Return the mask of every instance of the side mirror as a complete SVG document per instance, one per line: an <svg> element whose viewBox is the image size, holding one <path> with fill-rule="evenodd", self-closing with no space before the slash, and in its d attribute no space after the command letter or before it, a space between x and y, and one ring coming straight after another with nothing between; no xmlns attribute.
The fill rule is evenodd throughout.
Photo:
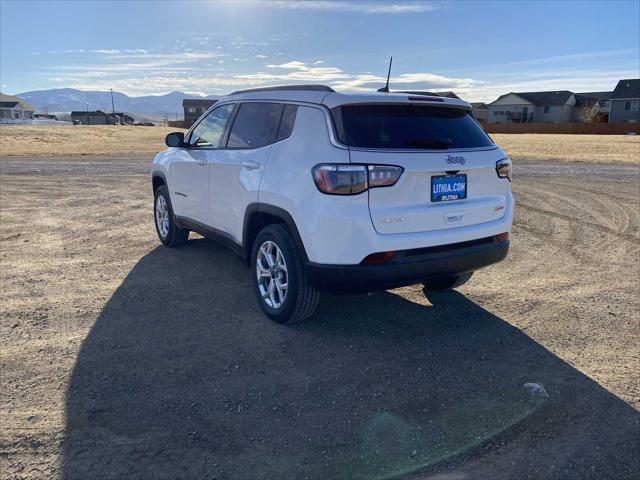
<svg viewBox="0 0 640 480"><path fill-rule="evenodd" d="M173 132L166 135L165 142L168 147L184 147L184 132Z"/></svg>

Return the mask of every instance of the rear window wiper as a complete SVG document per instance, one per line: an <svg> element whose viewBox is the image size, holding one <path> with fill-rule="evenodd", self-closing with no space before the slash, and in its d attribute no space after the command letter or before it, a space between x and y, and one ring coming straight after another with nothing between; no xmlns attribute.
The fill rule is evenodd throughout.
<svg viewBox="0 0 640 480"><path fill-rule="evenodd" d="M450 147L453 143L451 139L447 138L428 138L424 139L418 139L412 140L405 142L405 146L417 148L427 148L446 149Z"/></svg>

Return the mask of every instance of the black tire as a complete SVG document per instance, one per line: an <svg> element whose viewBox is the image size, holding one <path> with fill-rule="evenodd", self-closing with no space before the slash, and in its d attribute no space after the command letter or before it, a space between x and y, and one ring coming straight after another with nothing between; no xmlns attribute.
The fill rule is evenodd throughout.
<svg viewBox="0 0 640 480"><path fill-rule="evenodd" d="M258 234L252 246L251 259L251 272L254 289L259 305L267 316L278 323L291 324L301 322L312 316L318 305L320 294L308 281L304 267L301 253L297 247L287 228L281 224L273 224L265 227ZM278 308L273 308L262 295L258 281L257 270L258 253L261 247L266 242L272 242L279 248L286 263L287 289L282 305Z"/></svg>
<svg viewBox="0 0 640 480"><path fill-rule="evenodd" d="M430 280L428 282L423 284L426 290L447 290L456 288L468 282L472 276L474 272L470 272L465 274L458 276L445 277L437 278Z"/></svg>
<svg viewBox="0 0 640 480"><path fill-rule="evenodd" d="M155 190L154 195L154 223L158 237L163 244L168 247L178 247L183 245L187 242L189 234L189 230L183 229L176 224L175 218L172 207L168 190L166 186L162 185ZM159 201L161 201L159 197L162 197L166 203L168 210L168 229L166 235L164 235L159 226L159 221L156 209Z"/></svg>

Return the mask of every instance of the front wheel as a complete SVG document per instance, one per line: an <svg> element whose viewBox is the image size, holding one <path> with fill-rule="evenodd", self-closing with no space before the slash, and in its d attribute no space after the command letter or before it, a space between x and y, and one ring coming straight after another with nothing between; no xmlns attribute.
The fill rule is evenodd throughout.
<svg viewBox="0 0 640 480"><path fill-rule="evenodd" d="M154 193L154 217L156 230L159 238L164 245L170 247L175 247L183 245L188 241L189 231L180 227L176 224L169 196L168 189L163 185L156 189Z"/></svg>
<svg viewBox="0 0 640 480"><path fill-rule="evenodd" d="M252 247L251 262L254 289L260 306L267 316L279 323L295 323L303 321L310 317L316 310L319 299L319 293L309 282L305 273L301 255L286 227L279 224L274 224L266 226L257 236Z"/></svg>
<svg viewBox="0 0 640 480"><path fill-rule="evenodd" d="M427 282L423 284L426 290L444 290L453 289L463 285L469 281L472 276L474 272L470 272L465 274L457 276L444 277L432 279Z"/></svg>

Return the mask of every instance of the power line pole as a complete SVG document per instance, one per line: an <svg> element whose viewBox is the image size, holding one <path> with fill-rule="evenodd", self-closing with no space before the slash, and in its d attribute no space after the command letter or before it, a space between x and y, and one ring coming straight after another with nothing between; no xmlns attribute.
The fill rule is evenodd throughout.
<svg viewBox="0 0 640 480"><path fill-rule="evenodd" d="M111 96L112 110L113 121L114 125L116 125L116 121L114 105L113 92L113 91L114 90L110 89Z"/></svg>

